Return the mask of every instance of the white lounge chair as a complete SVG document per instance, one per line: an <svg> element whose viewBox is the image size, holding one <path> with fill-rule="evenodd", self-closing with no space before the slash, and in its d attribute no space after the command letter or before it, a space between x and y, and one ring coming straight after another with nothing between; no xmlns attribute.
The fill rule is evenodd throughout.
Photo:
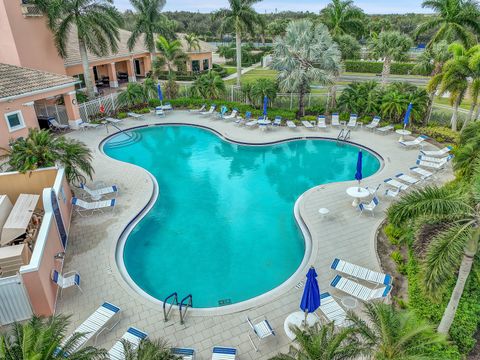
<svg viewBox="0 0 480 360"><path fill-rule="evenodd" d="M217 118L223 119L228 110L229 109L225 106L222 106L220 110L221 111L215 114Z"/></svg>
<svg viewBox="0 0 480 360"><path fill-rule="evenodd" d="M89 188L86 184L82 183L80 183L80 188L86 192L90 197L93 200L99 200L101 199L103 195L112 194L113 194L117 195L119 191L118 187L115 185L104 187L97 189L93 189Z"/></svg>
<svg viewBox="0 0 480 360"><path fill-rule="evenodd" d="M389 178L384 180L384 183L396 189L402 190L407 190L409 187L409 185L407 185L396 180L391 178Z"/></svg>
<svg viewBox="0 0 480 360"><path fill-rule="evenodd" d="M200 115L205 116L212 115L214 112L216 108L216 106L215 105L211 105L208 111L202 111L201 110Z"/></svg>
<svg viewBox="0 0 480 360"><path fill-rule="evenodd" d="M357 114L352 114L351 113L350 118L346 126L348 127L346 128L356 128L357 126L357 122L358 118Z"/></svg>
<svg viewBox="0 0 480 360"><path fill-rule="evenodd" d="M319 309L324 316L328 322L333 322L335 326L343 327L351 325L350 324L347 319L347 313L329 293L325 292L320 295L320 305Z"/></svg>
<svg viewBox="0 0 480 360"><path fill-rule="evenodd" d="M344 274L355 277L362 280L376 284L383 285L389 285L392 283L392 279L391 275L382 273L375 271L369 269L337 258L335 258L331 265L331 269L335 270Z"/></svg>
<svg viewBox="0 0 480 360"><path fill-rule="evenodd" d="M310 121L304 121L306 120L302 121L303 126L308 129L314 129L314 127Z"/></svg>
<svg viewBox="0 0 480 360"><path fill-rule="evenodd" d="M408 147L423 146L423 144L422 144L428 137L424 135L420 135L422 136L418 136L416 139L409 141L399 141L399 145L400 144L408 148Z"/></svg>
<svg viewBox="0 0 480 360"><path fill-rule="evenodd" d="M287 120L286 123L287 127L291 129L295 129L297 127L293 121Z"/></svg>
<svg viewBox="0 0 480 360"><path fill-rule="evenodd" d="M166 103L162 106L160 107L165 111L172 111L173 109L173 105L172 107L171 103L167 102L169 103Z"/></svg>
<svg viewBox="0 0 480 360"><path fill-rule="evenodd" d="M132 112L128 112L127 115L134 118L139 118L143 117L143 114L139 114Z"/></svg>
<svg viewBox="0 0 480 360"><path fill-rule="evenodd" d="M51 278L53 282L59 286L60 290L60 296L62 293L63 289L66 289L72 287L76 287L81 291L79 292L83 292L80 286L80 275L79 273L75 271L71 271L63 274L61 274L56 270L52 270Z"/></svg>
<svg viewBox="0 0 480 360"><path fill-rule="evenodd" d="M374 211L377 206L378 206L379 202L378 198L376 197L374 197L371 201L370 203L360 203L359 206L360 213L362 213L365 211L369 211L374 217Z"/></svg>
<svg viewBox="0 0 480 360"><path fill-rule="evenodd" d="M441 157L448 154L452 149L452 147L451 146L447 146L439 150L431 151L426 151L422 150L419 152L423 155L433 157Z"/></svg>
<svg viewBox="0 0 480 360"><path fill-rule="evenodd" d="M410 185L414 185L418 183L420 180L418 179L403 173L398 173L400 174L395 175L395 177L404 182Z"/></svg>
<svg viewBox="0 0 480 360"><path fill-rule="evenodd" d="M282 122L282 117L280 116L276 116L273 122L273 126L277 126L275 127L281 126Z"/></svg>
<svg viewBox="0 0 480 360"><path fill-rule="evenodd" d="M386 189L384 195L390 197L395 198L400 194L401 190L397 188L398 189Z"/></svg>
<svg viewBox="0 0 480 360"><path fill-rule="evenodd" d="M275 336L275 333L269 322L268 322L267 318L263 316L255 319L252 322L247 315L246 320L254 333L257 337L259 341L260 341L270 336ZM255 351L259 351L253 340L250 336L250 334L249 333L249 337L253 347L254 347ZM263 319L262 321L256 322L261 319Z"/></svg>
<svg viewBox="0 0 480 360"><path fill-rule="evenodd" d="M73 197L72 199L72 203L79 215L84 216L89 212L92 214L96 212L101 212L102 214L104 209L111 208L113 212L116 203L116 199L102 200L104 201L87 202L83 200Z"/></svg>
<svg viewBox="0 0 480 360"><path fill-rule="evenodd" d="M439 163L447 162L448 160L448 156L444 157L434 157L422 155L418 155L418 160L430 162Z"/></svg>
<svg viewBox="0 0 480 360"><path fill-rule="evenodd" d="M376 131L382 134L385 134L393 130L394 130L394 126L390 124L385 126L384 126L380 128L377 128Z"/></svg>
<svg viewBox="0 0 480 360"><path fill-rule="evenodd" d="M451 155L444 160L445 161L439 162L431 162L418 159L416 162L416 164L422 167L425 167L438 170L442 169L450 160L452 157Z"/></svg>
<svg viewBox="0 0 480 360"><path fill-rule="evenodd" d="M50 128L54 131L65 131L69 129L69 125L64 124L60 124L56 119L52 118L48 120L50 121L49 122Z"/></svg>
<svg viewBox="0 0 480 360"><path fill-rule="evenodd" d="M425 180L431 178L435 174L427 170L421 168L417 166L415 166L410 168L410 171L420 176L422 180Z"/></svg>
<svg viewBox="0 0 480 360"><path fill-rule="evenodd" d="M235 348L234 348L215 346L212 350L212 360L235 360L237 351Z"/></svg>
<svg viewBox="0 0 480 360"><path fill-rule="evenodd" d="M109 360L125 360L125 353L124 342L129 343L132 349L138 348L140 342L148 337L146 333L134 327L130 327L125 333L120 340L118 340L108 352Z"/></svg>
<svg viewBox="0 0 480 360"><path fill-rule="evenodd" d="M189 112L192 113L199 113L205 111L206 107L206 104L204 104L198 109L190 109Z"/></svg>
<svg viewBox="0 0 480 360"><path fill-rule="evenodd" d="M252 120L250 121L245 123L245 126L249 128L252 128L258 126L258 120Z"/></svg>
<svg viewBox="0 0 480 360"><path fill-rule="evenodd" d="M73 333L82 334L83 335L71 350L75 351L79 349L89 342L92 339L94 339L94 345L98 336L105 330L110 331L118 324L117 316L120 312L120 308L108 302L105 302L80 325L75 330ZM71 336L65 339L63 343L65 344L71 337ZM67 359L69 354L61 354ZM109 326L112 322L114 323L110 326Z"/></svg>
<svg viewBox="0 0 480 360"><path fill-rule="evenodd" d="M155 108L155 115L165 117L166 115L164 109L160 106L159 106Z"/></svg>
<svg viewBox="0 0 480 360"><path fill-rule="evenodd" d="M317 128L322 129L327 129L326 120L325 116L321 115L319 115L317 119Z"/></svg>
<svg viewBox="0 0 480 360"><path fill-rule="evenodd" d="M375 196L377 193L377 192L380 188L382 184L378 184L376 188L365 187L365 189L367 189L371 195Z"/></svg>
<svg viewBox="0 0 480 360"><path fill-rule="evenodd" d="M372 119L371 123L368 124L364 127L370 130L374 130L378 127L381 120L382 119L378 116L376 116Z"/></svg>
<svg viewBox="0 0 480 360"><path fill-rule="evenodd" d="M339 114L337 113L333 113L331 119L331 125L335 127L337 126L341 126L341 124L339 120Z"/></svg>
<svg viewBox="0 0 480 360"><path fill-rule="evenodd" d="M95 129L105 124L95 123L96 124L92 123L82 121L82 122L78 124L79 128L82 130Z"/></svg>
<svg viewBox="0 0 480 360"><path fill-rule="evenodd" d="M105 119L108 123L117 124L121 123L124 120L115 118L109 117L105 118Z"/></svg>
<svg viewBox="0 0 480 360"><path fill-rule="evenodd" d="M184 348L176 347L171 349L172 354L173 354L179 357L183 360L194 360L195 358L195 350L191 348Z"/></svg>
<svg viewBox="0 0 480 360"><path fill-rule="evenodd" d="M392 289L391 285L382 286L374 289L365 286L354 281L339 275L337 275L332 281L330 285L335 288L349 295L359 299L363 301L368 301L377 299L386 298Z"/></svg>
<svg viewBox="0 0 480 360"><path fill-rule="evenodd" d="M233 109L231 113L229 115L225 115L223 118L224 120L228 120L236 118L236 117L238 113L238 109Z"/></svg>

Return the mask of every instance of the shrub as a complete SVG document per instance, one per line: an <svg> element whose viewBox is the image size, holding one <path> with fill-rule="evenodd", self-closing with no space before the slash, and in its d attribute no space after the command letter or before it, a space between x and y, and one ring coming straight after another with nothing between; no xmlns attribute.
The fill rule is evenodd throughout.
<svg viewBox="0 0 480 360"><path fill-rule="evenodd" d="M383 62L369 61L347 60L344 62L345 66L345 71L350 72L366 73L370 73L381 74L383 67ZM412 63L395 62L391 64L391 75L422 75L426 76L430 74L419 71L414 68L416 64Z"/></svg>
<svg viewBox="0 0 480 360"><path fill-rule="evenodd" d="M424 134L434 139L440 143L457 144L460 136L459 132L452 131L450 128L437 126L430 126L428 127L416 127L412 129L417 133Z"/></svg>
<svg viewBox="0 0 480 360"><path fill-rule="evenodd" d="M305 114L308 115L314 115L316 116L324 114L326 110L324 105L317 105L306 108L305 109Z"/></svg>
<svg viewBox="0 0 480 360"><path fill-rule="evenodd" d="M135 109L132 111L138 114L143 114L150 113L150 108L146 107L144 107L139 109Z"/></svg>
<svg viewBox="0 0 480 360"><path fill-rule="evenodd" d="M128 117L127 113L125 112L120 112L115 116L119 119L124 119Z"/></svg>
<svg viewBox="0 0 480 360"><path fill-rule="evenodd" d="M392 224L388 224L384 229L385 234L392 245L400 245L400 240L402 236L403 233L401 228L397 227Z"/></svg>
<svg viewBox="0 0 480 360"><path fill-rule="evenodd" d="M404 263L404 259L402 255L399 251L393 251L390 255L391 259L398 265L402 264Z"/></svg>
<svg viewBox="0 0 480 360"><path fill-rule="evenodd" d="M155 98L154 99L150 99L148 102L148 106L154 108L158 106L161 106L161 101L159 99Z"/></svg>

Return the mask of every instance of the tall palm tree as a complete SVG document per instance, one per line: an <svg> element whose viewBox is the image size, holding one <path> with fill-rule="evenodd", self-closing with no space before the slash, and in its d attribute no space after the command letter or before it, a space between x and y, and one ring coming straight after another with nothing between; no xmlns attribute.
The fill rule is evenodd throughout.
<svg viewBox="0 0 480 360"><path fill-rule="evenodd" d="M297 347L292 345L288 354L280 354L273 357L269 360L330 360L355 359L367 351L355 335L355 332L350 328L342 328L337 331L333 323L329 323L324 325L317 324L313 327L302 330L297 327L292 328L296 338Z"/></svg>
<svg viewBox="0 0 480 360"><path fill-rule="evenodd" d="M242 48L242 34L248 33L253 34L255 33L255 25L263 21L253 8L254 4L261 0L229 0L229 8L219 9L213 16L214 20L221 20L220 32L224 33L231 31L235 32L236 42L236 48L237 86L240 86L241 79L242 61L241 46Z"/></svg>
<svg viewBox="0 0 480 360"><path fill-rule="evenodd" d="M418 235L423 230L427 223L438 223L438 228L430 239L425 256L422 260L422 277L426 293L435 299L445 291L447 284L456 277L456 283L438 328L439 333L447 334L451 326L468 277L472 268L475 255L479 253L480 245L480 169L479 165L480 151L478 147L477 124L473 123L471 129L475 129L470 140L464 140L454 163L454 169L465 179L472 178L470 182L456 188L431 186L406 194L388 210L388 220L395 225L412 223L416 219L423 219L417 231Z"/></svg>
<svg viewBox="0 0 480 360"><path fill-rule="evenodd" d="M473 0L426 0L422 2L422 7L431 9L435 12L434 16L426 17L424 22L417 27L416 32L417 36L436 28L436 32L429 42L429 46L441 40L445 40L450 43L457 40L461 41L466 46L471 46L475 41L475 37L480 35L480 10L477 2Z"/></svg>
<svg viewBox="0 0 480 360"><path fill-rule="evenodd" d="M176 360L180 358L173 354L170 348L167 343L163 340L152 340L146 339L141 341L138 347L133 348L131 343L126 341L123 342L124 351L126 360Z"/></svg>
<svg viewBox="0 0 480 360"><path fill-rule="evenodd" d="M122 20L121 16L114 6L112 0L32 0L47 17L47 23L53 34L56 47L59 54L64 59L67 55L67 44L70 32L75 29L78 40L80 54L87 93L90 98L94 98L94 85L93 80L90 75L89 63L87 50L98 56L103 56L109 53L114 53L118 51L119 29Z"/></svg>
<svg viewBox="0 0 480 360"><path fill-rule="evenodd" d="M314 81L323 85L329 85L333 83L336 75L340 72L341 66L341 55L336 42L335 44L325 25L321 24L314 24L308 20L293 21L288 24L285 36L276 40L273 46L273 57L272 68L279 71L278 77L280 88L287 92L299 92L299 109L297 113L297 117L304 116L305 96L310 90L310 84Z"/></svg>
<svg viewBox="0 0 480 360"><path fill-rule="evenodd" d="M178 70L186 68L185 67L186 62L188 59L187 55L183 52L181 41L177 40L169 41L163 36L159 36L156 42L156 46L158 51L162 56L157 58L154 63L154 73L159 73L164 67L166 64L168 71L169 75L173 75L172 74L174 67Z"/></svg>
<svg viewBox="0 0 480 360"><path fill-rule="evenodd" d="M344 34L353 34L360 35L363 33L365 16L362 10L354 5L353 0L332 0L320 13L322 22L329 28L331 35L335 37Z"/></svg>
<svg viewBox="0 0 480 360"><path fill-rule="evenodd" d="M40 359L44 360L72 358L78 360L97 360L109 358L105 350L100 350L90 346L84 347L79 350L75 350L76 346L84 334L74 333L67 341L66 334L68 323L68 317L60 315L45 319L34 316L29 321L22 323L14 323L9 332L0 335L0 359L7 360L27 360Z"/></svg>
<svg viewBox="0 0 480 360"><path fill-rule="evenodd" d="M365 347L370 350L371 358L381 360L414 359L430 359L429 355L432 345L445 345L445 337L437 333L431 325L419 319L411 312L403 310L399 310L390 305L382 303L366 303L364 312L368 321L363 320L360 316L352 312L347 316L352 323L352 328L358 335Z"/></svg>
<svg viewBox="0 0 480 360"><path fill-rule="evenodd" d="M200 44L200 40L196 34L192 33L188 34L186 34L184 38L186 42L188 47L188 51L190 52L195 50L199 51L201 49Z"/></svg>
<svg viewBox="0 0 480 360"><path fill-rule="evenodd" d="M377 58L383 58L382 80L382 84L386 85L390 72L391 63L395 60L398 61L405 59L407 53L413 44L412 40L407 36L397 31L389 31L380 33L378 37L371 40L369 44L371 55Z"/></svg>
<svg viewBox="0 0 480 360"><path fill-rule="evenodd" d="M169 21L161 12L167 0L129 0L136 12L132 31L127 43L130 51L132 51L140 37L143 36L143 43L150 53L152 61L154 61L156 52L155 43L155 39L157 34L161 35L168 38L173 37L175 34Z"/></svg>
<svg viewBox="0 0 480 360"><path fill-rule="evenodd" d="M8 171L17 171L24 173L41 168L51 167L57 164L62 165L65 169L67 180L71 183L77 184L80 182L85 182L85 175L91 179L93 175L94 171L91 164L92 158L91 152L86 145L81 142L61 136L53 136L48 130L30 129L27 137L18 139L13 142L8 149L0 149L2 152L0 160Z"/></svg>

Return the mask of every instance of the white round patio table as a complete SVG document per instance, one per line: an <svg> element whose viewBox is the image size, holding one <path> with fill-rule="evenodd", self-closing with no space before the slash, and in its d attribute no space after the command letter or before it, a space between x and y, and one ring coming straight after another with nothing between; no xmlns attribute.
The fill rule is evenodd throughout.
<svg viewBox="0 0 480 360"><path fill-rule="evenodd" d="M404 141L404 136L411 135L411 131L404 129L400 129L396 130L396 133L400 135L399 141Z"/></svg>
<svg viewBox="0 0 480 360"><path fill-rule="evenodd" d="M269 126L272 122L270 120L266 119L261 119L263 120L258 120L258 122L257 122L261 128L261 130L267 130L268 124Z"/></svg>
<svg viewBox="0 0 480 360"><path fill-rule="evenodd" d="M352 205L353 207L357 207L359 204L359 200L366 197L370 196L370 192L366 189L358 186L353 186L355 187L351 187L347 188L346 192L349 196L354 198Z"/></svg>
<svg viewBox="0 0 480 360"><path fill-rule="evenodd" d="M301 311L297 311L287 316L284 323L284 330L287 336L292 340L294 340L296 336L290 329L290 325L294 325L300 328L304 328L305 313ZM308 326L313 326L319 321L318 317L311 313L309 313L307 317L307 322Z"/></svg>

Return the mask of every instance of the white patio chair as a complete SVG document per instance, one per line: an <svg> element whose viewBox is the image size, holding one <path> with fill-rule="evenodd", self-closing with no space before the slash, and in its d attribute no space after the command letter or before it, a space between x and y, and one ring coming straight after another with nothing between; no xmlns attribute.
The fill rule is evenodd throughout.
<svg viewBox="0 0 480 360"><path fill-rule="evenodd" d="M442 149L433 151L428 151L422 150L419 152L423 155L433 157L442 157L445 155L449 154L449 153L452 149L452 147L451 146L447 146L443 148Z"/></svg>
<svg viewBox="0 0 480 360"><path fill-rule="evenodd" d="M442 157L434 157L422 155L418 155L418 160L429 162L437 163L441 163L449 161L448 156ZM449 156L451 156L450 154Z"/></svg>
<svg viewBox="0 0 480 360"><path fill-rule="evenodd" d="M287 120L286 123L288 128L293 129L295 129L297 127L293 121Z"/></svg>
<svg viewBox="0 0 480 360"><path fill-rule="evenodd" d="M357 114L352 114L351 113L350 118L346 126L348 127L346 128L353 128L353 129L357 127L357 122L358 118Z"/></svg>
<svg viewBox="0 0 480 360"><path fill-rule="evenodd" d="M97 189L93 189L89 188L86 184L82 183L80 183L80 188L86 192L89 196L91 199L96 201L101 199L104 195L112 194L117 195L119 191L118 187L116 185L108 186Z"/></svg>
<svg viewBox="0 0 480 360"><path fill-rule="evenodd" d="M143 114L139 114L132 112L128 112L127 115L134 118L139 118L143 117Z"/></svg>
<svg viewBox="0 0 480 360"><path fill-rule="evenodd" d="M423 142L429 138L425 135L420 135L422 136L418 136L416 139L409 141L398 141L400 142L398 143L407 148L412 147L419 146L423 146Z"/></svg>
<svg viewBox="0 0 480 360"><path fill-rule="evenodd" d="M238 109L233 109L231 113L230 114L223 117L224 120L228 120L236 118L236 117L238 113Z"/></svg>
<svg viewBox="0 0 480 360"><path fill-rule="evenodd" d="M319 310L324 316L328 322L333 322L335 326L342 327L348 326L351 324L347 320L347 313L329 293L325 292L320 295L320 300L321 298Z"/></svg>
<svg viewBox="0 0 480 360"><path fill-rule="evenodd" d="M62 294L63 290L71 287L75 287L79 289L81 293L82 292L83 292L80 286L80 274L76 271L72 271L61 274L56 270L52 270L51 278L54 283L57 284L60 289L60 297Z"/></svg>
<svg viewBox="0 0 480 360"><path fill-rule="evenodd" d="M364 211L368 211L369 212L374 216L374 211L377 206L378 206L379 202L378 198L376 197L374 197L370 203L363 203L363 202L358 205L361 215Z"/></svg>
<svg viewBox="0 0 480 360"><path fill-rule="evenodd" d="M82 130L95 129L103 125L104 124L95 123L97 124L82 121L82 122L78 124L79 128Z"/></svg>
<svg viewBox="0 0 480 360"><path fill-rule="evenodd" d="M201 114L199 115L205 116L212 115L214 112L216 108L216 106L215 105L211 105L209 110L208 111L204 111L198 112Z"/></svg>
<svg viewBox="0 0 480 360"><path fill-rule="evenodd" d="M418 183L419 183L420 179L416 178L413 177L403 173L398 173L400 174L395 175L395 177L404 182L410 185L414 185Z"/></svg>
<svg viewBox="0 0 480 360"><path fill-rule="evenodd" d="M426 180L433 177L434 175L434 173L427 170L421 168L417 166L413 166L415 167L411 167L410 170L412 172L416 175L421 176L419 177L423 180Z"/></svg>
<svg viewBox="0 0 480 360"><path fill-rule="evenodd" d="M251 321L248 316L247 316L246 320L254 333L257 337L259 341L261 341L266 338L270 336L275 336L275 333L273 329L269 323L266 317L264 316L259 317ZM249 333L249 337L252 344L256 352L258 349L253 340L250 336L250 334ZM263 319L262 321L258 322L257 321L261 319Z"/></svg>
<svg viewBox="0 0 480 360"><path fill-rule="evenodd" d="M139 347L140 342L148 337L146 333L134 327L130 327L125 333L120 340L118 340L108 352L108 357L109 355L110 360L125 360L124 342L128 342L133 350Z"/></svg>
<svg viewBox="0 0 480 360"><path fill-rule="evenodd" d="M384 126L380 128L378 128L375 130L383 135L393 130L394 130L394 126L390 124L385 126Z"/></svg>
<svg viewBox="0 0 480 360"><path fill-rule="evenodd" d="M155 113L157 116L166 117L166 115L164 109L160 106L159 106L155 108Z"/></svg>
<svg viewBox="0 0 480 360"><path fill-rule="evenodd" d="M275 116L275 118L273 122L273 126L277 127L281 126L282 122L282 117L280 116Z"/></svg>
<svg viewBox="0 0 480 360"><path fill-rule="evenodd" d="M206 107L206 104L204 104L198 109L190 109L189 112L192 113L199 113L205 111Z"/></svg>
<svg viewBox="0 0 480 360"><path fill-rule="evenodd" d="M368 301L385 298L388 296L392 288L391 285L382 286L374 289L369 288L350 279L344 277L337 275L332 281L330 285L335 288L349 295L359 299L366 302Z"/></svg>
<svg viewBox="0 0 480 360"><path fill-rule="evenodd" d="M212 355L211 359L214 360L235 360L237 351L235 348L216 346L212 349Z"/></svg>
<svg viewBox="0 0 480 360"><path fill-rule="evenodd" d="M195 350L191 348L186 348L176 347L171 349L171 352L175 355L179 357L183 360L194 360L195 358Z"/></svg>
<svg viewBox="0 0 480 360"><path fill-rule="evenodd" d="M370 123L365 126L365 128L370 130L374 130L378 127L381 120L382 119L378 116L375 116Z"/></svg>
<svg viewBox="0 0 480 360"><path fill-rule="evenodd" d="M86 216L90 211L90 214L97 212L103 213L105 209L112 209L112 213L116 203L116 199L102 200L104 201L87 202L83 200L73 197L72 202L78 214L82 216Z"/></svg>
<svg viewBox="0 0 480 360"><path fill-rule="evenodd" d="M337 126L341 126L341 124L339 120L339 114L337 113L333 113L331 119L331 125L335 127Z"/></svg>
<svg viewBox="0 0 480 360"><path fill-rule="evenodd" d="M314 127L310 121L304 121L306 120L302 121L301 120L302 125L306 128L312 130L310 129L314 129Z"/></svg>
<svg viewBox="0 0 480 360"><path fill-rule="evenodd" d="M322 129L327 129L326 120L325 116L321 115L319 115L317 119L317 128Z"/></svg>
<svg viewBox="0 0 480 360"><path fill-rule="evenodd" d="M396 180L391 178L387 178L389 179L385 179L384 182L385 184L390 186L396 189L403 190L407 190L409 187L409 185L407 185Z"/></svg>
<svg viewBox="0 0 480 360"><path fill-rule="evenodd" d="M64 124L60 124L56 119L52 118L48 120L50 121L49 122L50 128L54 131L65 131L69 129L69 125Z"/></svg>
<svg viewBox="0 0 480 360"><path fill-rule="evenodd" d="M392 276L388 274L381 273L346 261L341 259L335 258L331 265L331 269L335 270L344 274L378 285L390 285L392 282Z"/></svg>

